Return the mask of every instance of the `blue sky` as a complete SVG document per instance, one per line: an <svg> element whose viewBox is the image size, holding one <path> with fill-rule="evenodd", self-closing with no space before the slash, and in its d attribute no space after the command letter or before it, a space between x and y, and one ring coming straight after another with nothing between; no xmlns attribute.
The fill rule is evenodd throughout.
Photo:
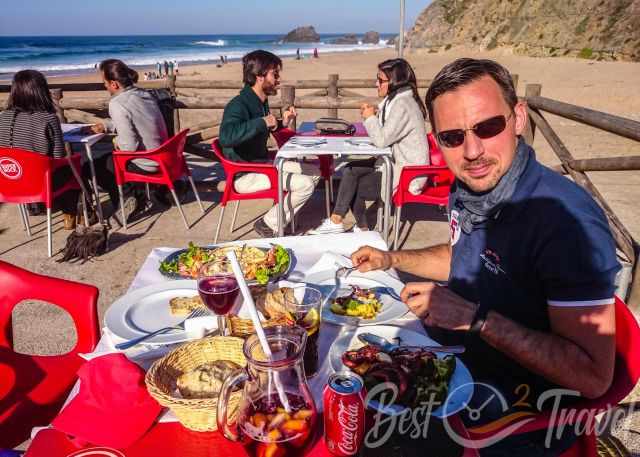
<svg viewBox="0 0 640 457"><path fill-rule="evenodd" d="M123 35L146 34L177 34L284 33L299 25L313 25L319 33L363 32L369 30L384 32L396 32L399 27L399 0L176 0L18 0L8 2L0 16L0 35ZM410 27L420 13L432 0L406 0L406 26Z"/></svg>

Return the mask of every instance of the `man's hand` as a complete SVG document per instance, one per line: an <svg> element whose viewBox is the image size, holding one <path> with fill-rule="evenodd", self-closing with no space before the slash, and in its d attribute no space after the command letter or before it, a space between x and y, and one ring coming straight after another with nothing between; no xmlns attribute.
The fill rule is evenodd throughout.
<svg viewBox="0 0 640 457"><path fill-rule="evenodd" d="M275 116L273 114L269 114L263 118L268 129L273 129L277 127L277 120Z"/></svg>
<svg viewBox="0 0 640 457"><path fill-rule="evenodd" d="M99 124L95 124L88 126L86 126L81 129L81 132L85 134L90 134L105 133L106 129L102 123L97 123Z"/></svg>
<svg viewBox="0 0 640 457"><path fill-rule="evenodd" d="M401 294L401 298L415 315L424 321L426 325L452 330L469 330L477 309L478 305L468 301L446 288L430 282L422 283L407 283Z"/></svg>
<svg viewBox="0 0 640 457"><path fill-rule="evenodd" d="M373 106L367 103L363 103L360 109L362 118L365 120L370 117L376 114L376 108Z"/></svg>
<svg viewBox="0 0 640 457"><path fill-rule="evenodd" d="M389 252L380 250L369 246L364 246L355 251L351 256L352 264L358 267L358 271L364 272L381 269L386 270L392 267L392 259Z"/></svg>
<svg viewBox="0 0 640 457"><path fill-rule="evenodd" d="M288 126L291 121L292 120L296 118L297 114L294 106L289 106L283 113L283 118L282 116L283 124L284 126Z"/></svg>

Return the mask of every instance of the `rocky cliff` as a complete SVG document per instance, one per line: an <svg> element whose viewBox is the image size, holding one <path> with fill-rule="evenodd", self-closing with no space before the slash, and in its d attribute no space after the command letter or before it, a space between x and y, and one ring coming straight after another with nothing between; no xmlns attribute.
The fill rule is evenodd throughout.
<svg viewBox="0 0 640 457"><path fill-rule="evenodd" d="M288 43L292 43L313 42L320 42L320 37L313 26L304 26L302 27L298 27L290 32L282 38L282 42Z"/></svg>
<svg viewBox="0 0 640 457"><path fill-rule="evenodd" d="M461 45L479 49L488 50L500 47L511 48L518 53L536 56L574 56L586 58L613 60L640 60L640 0L435 0L421 13L408 35L407 48L425 48L435 51Z"/></svg>

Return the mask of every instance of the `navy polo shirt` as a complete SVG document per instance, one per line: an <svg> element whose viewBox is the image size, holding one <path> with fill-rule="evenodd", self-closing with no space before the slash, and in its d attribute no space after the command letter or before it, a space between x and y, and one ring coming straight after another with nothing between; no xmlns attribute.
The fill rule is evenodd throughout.
<svg viewBox="0 0 640 457"><path fill-rule="evenodd" d="M551 331L547 307L598 305L613 303L615 277L620 267L616 257L615 245L604 212L586 191L568 179L540 164L532 154L513 195L504 207L487 223L475 226L470 235L462 232L457 222L460 203L449 201L449 217L451 229L452 258L448 288L471 302L487 305L490 309L529 328L545 332ZM472 373L476 381L485 382L499 389L508 400L521 398L522 390L517 391L519 384L527 384L531 390L530 402L535 405L539 394L550 388L556 387L542 377L535 375L479 338L460 333L431 328L428 333L444 343L466 343L467 351L461 357Z"/></svg>

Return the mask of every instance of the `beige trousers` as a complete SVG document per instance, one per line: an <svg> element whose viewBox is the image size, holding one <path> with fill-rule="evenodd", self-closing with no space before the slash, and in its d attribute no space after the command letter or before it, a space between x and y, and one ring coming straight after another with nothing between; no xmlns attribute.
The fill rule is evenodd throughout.
<svg viewBox="0 0 640 457"><path fill-rule="evenodd" d="M289 192L285 198L285 225L290 221L291 211L295 214L310 198L320 178L320 171L319 166L315 163L292 161L286 161L283 165L284 176L283 179L283 189ZM270 181L266 175L257 173L250 173L237 178L234 183L236 190L241 193L250 193L268 189L270 186ZM276 204L264 215L264 221L269 228L277 233L278 209L278 205Z"/></svg>

